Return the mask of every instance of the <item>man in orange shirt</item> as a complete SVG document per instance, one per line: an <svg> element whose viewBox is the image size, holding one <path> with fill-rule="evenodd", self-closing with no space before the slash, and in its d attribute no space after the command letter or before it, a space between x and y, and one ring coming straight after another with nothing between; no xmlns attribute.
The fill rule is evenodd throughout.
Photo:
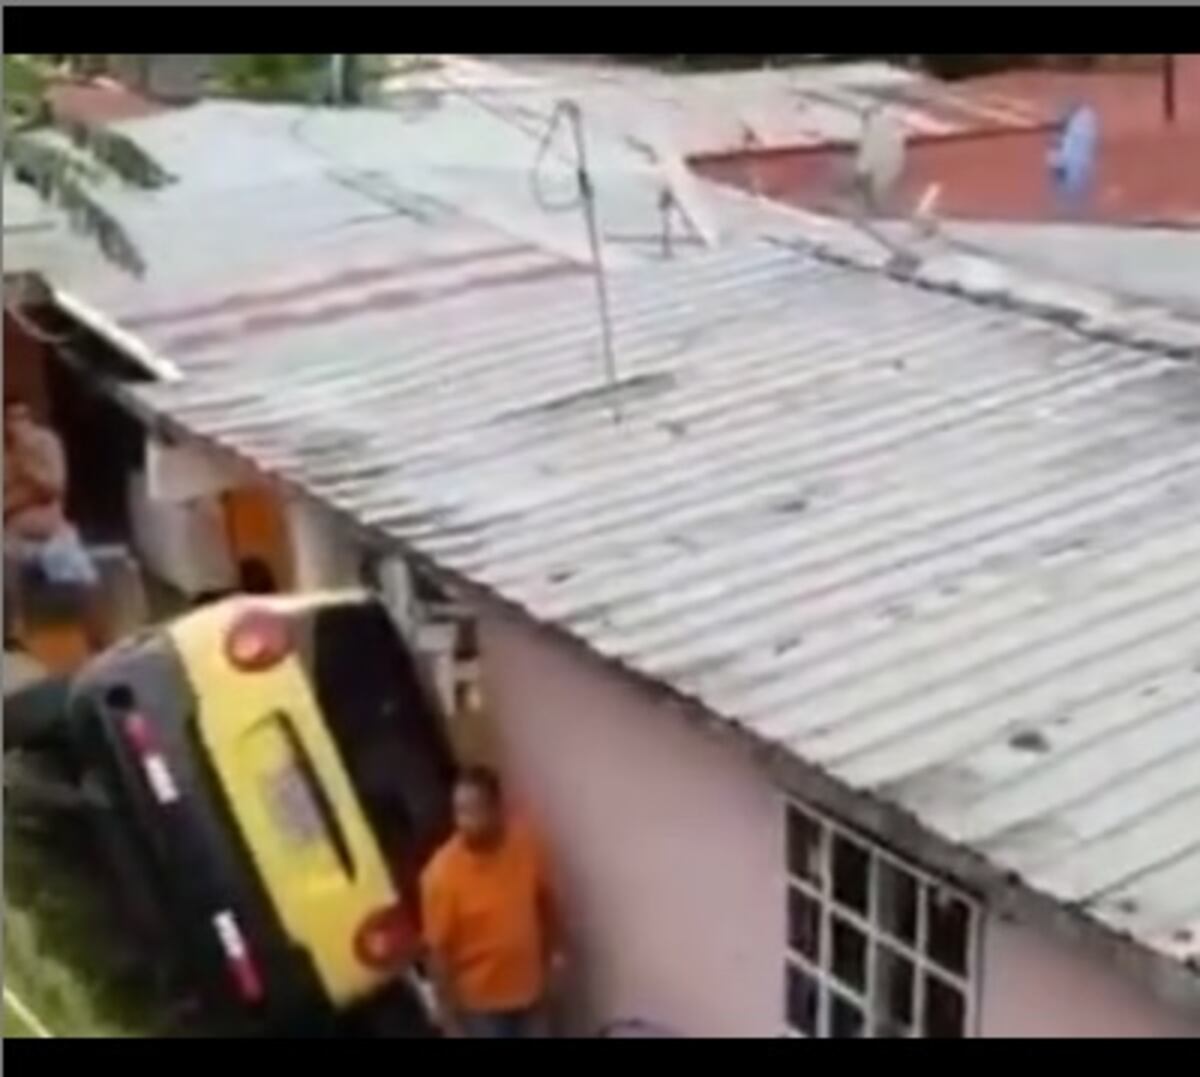
<svg viewBox="0 0 1200 1077"><path fill-rule="evenodd" d="M434 857L422 876L422 920L439 1016L447 1035L471 1038L536 1038L552 975L561 966L560 923L543 853L529 829L508 816L499 777L489 768L472 768L461 774L454 791L455 834Z"/></svg>

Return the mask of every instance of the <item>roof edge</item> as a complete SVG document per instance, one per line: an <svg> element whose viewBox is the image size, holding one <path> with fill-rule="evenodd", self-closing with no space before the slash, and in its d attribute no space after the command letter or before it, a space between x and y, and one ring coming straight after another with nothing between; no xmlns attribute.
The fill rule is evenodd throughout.
<svg viewBox="0 0 1200 1077"><path fill-rule="evenodd" d="M1200 360L1200 323L1157 302L1131 300L1121 294L1075 283L1041 271L1016 271L999 258L958 251L922 258L920 252L909 253L897 245L878 239L880 254L875 258L854 253L835 244L802 238L793 241L765 236L768 242L840 267L882 274L907 285L960 298L992 309L1037 318L1090 340L1156 353L1170 358ZM991 272L995 279L989 286L965 279L963 273L973 263L978 270ZM1152 323L1147 325L1134 324L1139 315Z"/></svg>
<svg viewBox="0 0 1200 1077"><path fill-rule="evenodd" d="M121 327L109 317L74 294L64 289L52 286L51 295L56 305L87 328L133 360L157 381L169 383L181 381L183 376L176 364L152 349L139 338Z"/></svg>

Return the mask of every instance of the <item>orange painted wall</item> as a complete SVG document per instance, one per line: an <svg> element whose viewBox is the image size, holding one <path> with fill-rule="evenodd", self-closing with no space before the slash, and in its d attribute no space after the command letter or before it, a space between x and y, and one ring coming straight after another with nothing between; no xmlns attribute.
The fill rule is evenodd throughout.
<svg viewBox="0 0 1200 1077"><path fill-rule="evenodd" d="M294 585L294 572L292 560L290 535L282 499L275 490L266 484L239 487L226 493L223 499L231 547L235 560L251 557L259 558L269 566L281 591L291 590Z"/></svg>

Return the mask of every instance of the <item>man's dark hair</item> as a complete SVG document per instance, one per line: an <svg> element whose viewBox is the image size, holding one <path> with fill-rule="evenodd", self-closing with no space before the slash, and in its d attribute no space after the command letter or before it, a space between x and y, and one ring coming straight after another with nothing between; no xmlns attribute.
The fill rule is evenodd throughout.
<svg viewBox="0 0 1200 1077"><path fill-rule="evenodd" d="M4 396L3 408L5 412L14 408L32 408L28 398L18 390L6 390Z"/></svg>
<svg viewBox="0 0 1200 1077"><path fill-rule="evenodd" d="M240 588L244 593L256 595L274 594L278 590L273 572L263 559L251 556L241 560L238 566L239 584Z"/></svg>
<svg viewBox="0 0 1200 1077"><path fill-rule="evenodd" d="M473 788L485 794L494 805L500 805L503 800L503 789L500 777L496 770L490 767L481 765L476 765L463 768L457 775L456 782L457 786Z"/></svg>

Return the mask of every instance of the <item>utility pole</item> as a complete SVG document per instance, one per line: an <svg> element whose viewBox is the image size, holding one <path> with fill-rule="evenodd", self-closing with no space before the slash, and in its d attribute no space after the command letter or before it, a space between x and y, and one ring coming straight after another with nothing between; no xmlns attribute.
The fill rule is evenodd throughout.
<svg viewBox="0 0 1200 1077"><path fill-rule="evenodd" d="M329 58L329 94L330 102L335 105L355 105L361 103L361 88L359 76L360 70L357 56L346 54L331 54Z"/></svg>
<svg viewBox="0 0 1200 1077"><path fill-rule="evenodd" d="M1163 78L1163 104L1164 118L1168 124L1174 124L1176 117L1176 99L1175 58L1173 54L1164 54L1162 72Z"/></svg>
<svg viewBox="0 0 1200 1077"><path fill-rule="evenodd" d="M344 104L357 105L362 104L362 72L361 57L356 54L343 55L342 71L343 83L342 99Z"/></svg>
<svg viewBox="0 0 1200 1077"><path fill-rule="evenodd" d="M338 105L344 103L345 95L345 66L346 56L342 54L330 54L330 84L329 91L331 104Z"/></svg>

